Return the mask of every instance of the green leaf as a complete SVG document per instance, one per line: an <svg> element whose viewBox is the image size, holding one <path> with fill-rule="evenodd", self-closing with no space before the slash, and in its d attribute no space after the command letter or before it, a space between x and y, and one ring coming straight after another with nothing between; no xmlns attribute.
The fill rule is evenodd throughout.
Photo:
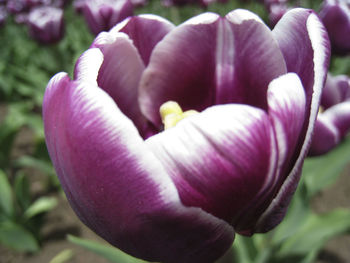
<svg viewBox="0 0 350 263"><path fill-rule="evenodd" d="M28 208L31 202L30 189L29 182L27 177L25 174L21 173L16 176L14 183L14 190L16 198L17 201L21 208L24 210Z"/></svg>
<svg viewBox="0 0 350 263"><path fill-rule="evenodd" d="M24 216L28 219L29 219L41 213L47 212L53 209L57 204L57 199L54 197L49 197L43 196L45 197L41 197L38 199L25 211Z"/></svg>
<svg viewBox="0 0 350 263"><path fill-rule="evenodd" d="M72 259L74 255L73 251L70 249L65 249L57 254L49 263L62 263L67 262L67 261Z"/></svg>
<svg viewBox="0 0 350 263"><path fill-rule="evenodd" d="M0 171L0 213L2 210L4 214L9 217L12 217L14 212L14 205L12 191L11 186L5 173L1 170Z"/></svg>
<svg viewBox="0 0 350 263"><path fill-rule="evenodd" d="M280 245L289 237L295 234L303 225L306 219L310 213L309 203L306 198L306 193L307 195L306 188L302 177L302 179L292 199L286 215L282 222L273 230L272 235L272 242L274 246Z"/></svg>
<svg viewBox="0 0 350 263"><path fill-rule="evenodd" d="M34 237L31 233L20 225L14 223L9 221L6 222L1 224L0 225L0 242L9 247L18 251L25 252L33 252L38 251L39 247L37 240Z"/></svg>
<svg viewBox="0 0 350 263"><path fill-rule="evenodd" d="M75 244L80 246L101 256L107 259L112 262L117 263L145 263L147 262L133 257L125 253L120 250L109 245L100 244L100 243L94 241L86 240L70 235L68 235L68 240Z"/></svg>
<svg viewBox="0 0 350 263"><path fill-rule="evenodd" d="M16 165L19 167L32 167L40 170L46 174L51 175L55 175L55 171L53 167L50 162L49 162L35 158L31 156L22 156L16 161Z"/></svg>
<svg viewBox="0 0 350 263"><path fill-rule="evenodd" d="M277 253L277 257L281 258L292 255L303 255L307 256L311 252L318 249L321 249L328 240L332 238L341 234L345 233L350 230L350 210L344 209L338 209L328 213L319 215L313 214L309 215L301 229L288 239L284 242Z"/></svg>
<svg viewBox="0 0 350 263"><path fill-rule="evenodd" d="M306 158L303 169L303 178L304 178L308 193L308 200L318 192L331 184L335 182L335 181L344 169L346 165L350 162L350 137L346 137L348 138L330 152L328 154L317 157Z"/></svg>
<svg viewBox="0 0 350 263"><path fill-rule="evenodd" d="M243 263L252 263L257 253L257 249L252 238L250 237L245 237L237 234L235 238L235 240L233 244L233 248L235 252L235 256L236 260L235 261Z"/></svg>

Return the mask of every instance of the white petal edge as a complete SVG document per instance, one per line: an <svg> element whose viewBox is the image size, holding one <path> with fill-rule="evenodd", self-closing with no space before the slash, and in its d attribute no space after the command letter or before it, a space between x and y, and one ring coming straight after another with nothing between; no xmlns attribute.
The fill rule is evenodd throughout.
<svg viewBox="0 0 350 263"><path fill-rule="evenodd" d="M213 23L218 19L221 17L218 14L210 12L206 12L206 13L201 14L194 17L184 22L183 25L192 25L205 24L209 24Z"/></svg>
<svg viewBox="0 0 350 263"><path fill-rule="evenodd" d="M265 24L261 19L260 17L250 11L243 9L236 9L236 10L229 12L225 17L227 20L235 24L240 24L248 20L254 20L263 24Z"/></svg>
<svg viewBox="0 0 350 263"><path fill-rule="evenodd" d="M90 82L95 85L97 86L97 78L99 70L103 62L104 56L102 52L97 48L91 48L86 51L81 55L76 64L76 67L74 71L75 73L75 79L78 81L83 81Z"/></svg>
<svg viewBox="0 0 350 263"><path fill-rule="evenodd" d="M281 199L285 192L289 192L288 190L295 179L295 176L297 176L311 143L315 122L318 112L319 103L324 83L324 81L326 78L327 71L323 69L326 62L326 55L327 53L326 46L322 37L322 30L320 30L323 26L315 14L310 14L307 20L306 24L309 36L310 41L314 51L314 55L313 60L315 66L314 71L314 82L313 97L310 111L309 124L306 134L304 142L298 158L293 168L283 184L276 197L272 201L270 205L264 212L259 219L256 226L259 228L260 225L263 225L265 218L269 216L270 213L280 205L279 199Z"/></svg>

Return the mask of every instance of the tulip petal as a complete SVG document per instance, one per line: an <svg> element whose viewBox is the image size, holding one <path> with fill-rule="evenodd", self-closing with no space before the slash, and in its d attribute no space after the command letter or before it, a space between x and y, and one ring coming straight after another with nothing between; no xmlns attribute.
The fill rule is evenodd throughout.
<svg viewBox="0 0 350 263"><path fill-rule="evenodd" d="M282 203L287 199L291 198L293 192L285 192L285 195L278 192L283 185L288 185L289 188L296 188L299 180L299 173L289 173L294 168L290 166L296 162L294 154L298 146L299 138L303 127L305 116L305 109L306 99L304 90L301 82L298 76L293 73L289 73L274 80L270 83L268 92L269 114L271 116L277 140L279 154L276 180L274 183L273 198L264 201L264 207L271 203L271 204L258 220L255 231L260 232L265 232L271 229L281 221L286 211L287 206L279 207L278 204ZM274 217L270 216L270 213L274 215Z"/></svg>
<svg viewBox="0 0 350 263"><path fill-rule="evenodd" d="M159 16L147 14L131 17L114 27L111 31L117 31L126 33L132 40L134 45L138 50L145 65L148 66L150 56L156 44L167 34L175 27L171 22Z"/></svg>
<svg viewBox="0 0 350 263"><path fill-rule="evenodd" d="M99 70L103 62L104 57L102 52L97 48L91 48L84 52L78 59L75 66L74 71L74 79L79 81L83 81L90 82L96 85L97 85L97 79Z"/></svg>
<svg viewBox="0 0 350 263"><path fill-rule="evenodd" d="M177 101L185 110L192 109L200 111L214 104L235 103L242 103L267 109L266 94L268 83L273 79L287 72L284 60L277 43L268 27L254 14L245 10L235 10L224 18L212 13L206 13L198 16L184 23L169 33L153 52L150 63L142 78L140 86L140 99L141 109L145 116L156 125L160 126L159 108L163 103L170 100Z"/></svg>
<svg viewBox="0 0 350 263"><path fill-rule="evenodd" d="M334 148L340 141L344 137L345 137L350 130L350 101L337 104L329 108L324 112L319 114L317 120L314 134L312 142L310 149L309 155L314 156L324 154Z"/></svg>
<svg viewBox="0 0 350 263"><path fill-rule="evenodd" d="M197 206L214 215L225 220L233 225L236 231L240 230L237 226L245 227L246 216L243 212L246 207L253 207L255 202L269 193L272 188L270 183L274 181L277 159L277 152L274 134L270 120L265 111L250 106L238 104L212 106L199 114L191 116L179 122L175 127L168 129L161 133L149 138L146 142L155 154L162 162L176 185L183 203L188 206Z"/></svg>
<svg viewBox="0 0 350 263"><path fill-rule="evenodd" d="M330 108L323 113L323 115L331 121L338 130L339 132L340 137L345 137L348 132L349 132L350 128L350 101L345 101L347 102L340 103Z"/></svg>
<svg viewBox="0 0 350 263"><path fill-rule="evenodd" d="M333 76L330 74L328 74L326 83L322 93L321 102L323 109L327 109L337 104L350 99L350 79L349 77L345 75L341 75Z"/></svg>
<svg viewBox="0 0 350 263"><path fill-rule="evenodd" d="M49 153L68 199L75 212L85 224L112 244L130 254L147 260L173 263L184 262L204 262L211 263L224 253L230 246L234 237L233 229L225 222L197 208L189 208L182 205L175 187L170 178L159 162L149 150L132 123L118 108L112 99L102 90L86 82L70 82L66 74L62 73L55 76L49 83L45 94L43 106L43 115L45 131Z"/></svg>
<svg viewBox="0 0 350 263"><path fill-rule="evenodd" d="M306 95L306 108L311 107L310 118L316 118L318 107L318 98L320 95L327 75L330 52L330 46L327 32L315 13L311 10L299 8L295 8L285 14L274 28L273 33L278 42L286 61L288 72L295 72L300 78L304 87ZM304 129L308 126L308 117L305 122Z"/></svg>
<svg viewBox="0 0 350 263"><path fill-rule="evenodd" d="M137 102L139 81L142 73L145 67L136 48L126 34L113 31L115 32L103 32L99 34L92 45L92 47L81 56L76 64L75 75L76 80L91 80L96 77L97 85L107 92L112 97L124 114L126 114L134 123L143 137L147 137L155 132L142 114ZM101 53L103 54L103 60L101 64ZM100 52L96 51L98 49Z"/></svg>
<svg viewBox="0 0 350 263"><path fill-rule="evenodd" d="M256 227L256 232L264 232L268 231L280 222L285 214L291 198L297 186L300 177L303 161L309 149L312 135L317 114L322 90L326 77L329 60L329 42L327 34L322 24L312 10L298 9L293 9L285 14L275 27L273 32L279 44L286 61L288 71L297 73L300 78L304 88L306 97L305 116L302 130L299 137L299 141L292 159L294 164L276 196L259 220Z"/></svg>
<svg viewBox="0 0 350 263"><path fill-rule="evenodd" d="M315 124L314 134L311 145L309 153L310 156L315 156L327 153L329 151L332 149L339 143L340 139L339 133L336 127L322 114L320 114L317 119L316 123Z"/></svg>
<svg viewBox="0 0 350 263"><path fill-rule="evenodd" d="M184 110L193 109L201 111L214 103L215 89L214 77L215 71L215 39L217 24L220 17L216 14L210 13L206 13L193 18L171 31L155 48L151 57L150 62L141 79L139 100L141 109L144 115L157 126L161 126L161 121L159 113L160 106L165 102L170 100L177 101Z"/></svg>
<svg viewBox="0 0 350 263"><path fill-rule="evenodd" d="M216 49L216 104L233 103L243 103L262 108L267 110L267 104L266 95L268 84L277 77L287 72L285 62L277 43L270 30L257 15L246 10L238 9L228 13L218 26Z"/></svg>

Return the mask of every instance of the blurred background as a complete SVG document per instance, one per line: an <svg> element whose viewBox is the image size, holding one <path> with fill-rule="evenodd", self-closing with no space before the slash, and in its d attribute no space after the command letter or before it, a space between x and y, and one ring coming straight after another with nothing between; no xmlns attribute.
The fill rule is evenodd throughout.
<svg viewBox="0 0 350 263"><path fill-rule="evenodd" d="M76 59L90 46L96 34L111 27L131 14L151 13L163 16L177 25L200 12L211 11L224 15L235 8L245 8L257 13L271 28L288 9L299 6L313 9L324 17L323 10L328 3L316 0L285 1L193 0L133 0L90 0L71 1L57 0L0 0L0 263L83 262L105 263L110 262L140 262L111 247L82 224L69 206L58 181L46 150L41 113L43 95L49 79L56 73L62 71L68 72L71 76ZM338 146L325 154L307 159L303 171L303 178L285 220L272 232L250 238L237 237L232 249L217 262L238 262L242 263L265 262L315 262L346 263L350 261L350 138L346 137ZM348 21L328 28L337 32L330 32L332 44L331 74L350 76L350 40L350 1L339 1L347 11ZM103 4L108 12L98 12ZM119 14L112 19L107 15L112 13Z"/></svg>

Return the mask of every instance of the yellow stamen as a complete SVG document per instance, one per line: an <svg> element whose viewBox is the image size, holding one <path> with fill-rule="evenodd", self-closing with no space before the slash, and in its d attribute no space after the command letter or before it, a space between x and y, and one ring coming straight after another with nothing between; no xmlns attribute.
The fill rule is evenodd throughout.
<svg viewBox="0 0 350 263"><path fill-rule="evenodd" d="M324 109L320 104L318 112L319 114L324 112Z"/></svg>
<svg viewBox="0 0 350 263"><path fill-rule="evenodd" d="M160 113L162 121L164 125L164 129L167 129L175 126L178 122L187 117L198 113L198 112L194 110L190 110L183 112L181 108L177 102L173 101L168 101L164 103L163 103L160 108Z"/></svg>

